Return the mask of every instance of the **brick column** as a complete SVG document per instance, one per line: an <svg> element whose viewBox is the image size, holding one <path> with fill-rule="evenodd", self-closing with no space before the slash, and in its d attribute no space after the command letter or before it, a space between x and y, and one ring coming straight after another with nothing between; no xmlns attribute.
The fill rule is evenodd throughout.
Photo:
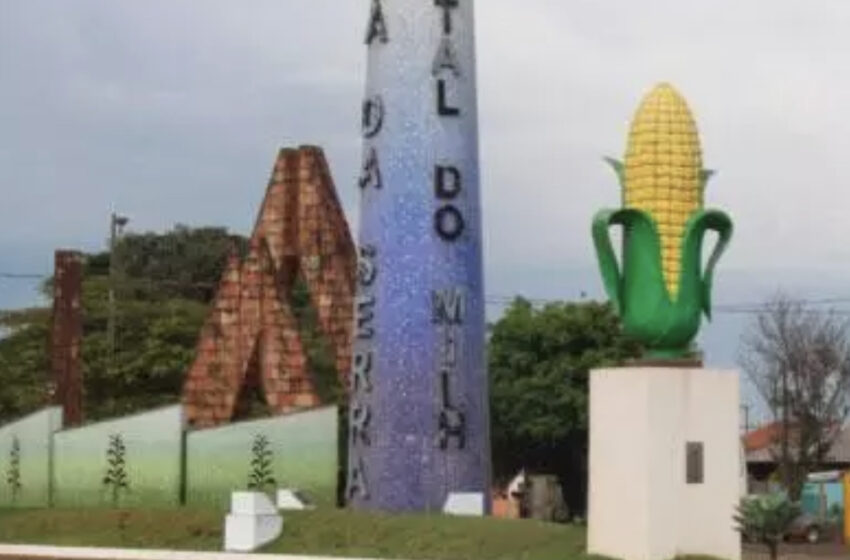
<svg viewBox="0 0 850 560"><path fill-rule="evenodd" d="M81 365L82 317L81 295L82 287L82 257L79 252L59 250L55 252L54 287L54 297L50 348L51 366L55 391L52 399L55 404L63 407L63 426L67 428L81 424L83 419L82 401L83 395Z"/></svg>

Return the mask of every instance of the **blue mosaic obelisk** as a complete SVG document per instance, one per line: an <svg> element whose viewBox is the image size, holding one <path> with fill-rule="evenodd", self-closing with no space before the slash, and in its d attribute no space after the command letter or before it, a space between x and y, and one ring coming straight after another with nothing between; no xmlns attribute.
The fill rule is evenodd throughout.
<svg viewBox="0 0 850 560"><path fill-rule="evenodd" d="M363 161L359 185L361 191L358 284L350 420L347 498L353 507L389 511L441 511L450 492L481 493L488 504L490 466L488 384L484 354L484 314L473 0L372 0L365 37L368 53L368 77L363 109Z"/></svg>

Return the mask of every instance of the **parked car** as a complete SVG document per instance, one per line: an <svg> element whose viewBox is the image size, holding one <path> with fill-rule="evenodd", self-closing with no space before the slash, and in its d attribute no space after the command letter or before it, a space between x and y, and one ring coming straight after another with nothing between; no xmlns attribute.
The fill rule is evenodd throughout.
<svg viewBox="0 0 850 560"><path fill-rule="evenodd" d="M810 513L802 513L791 523L785 536L786 540L802 541L813 544L834 539L838 528L834 520L820 518Z"/></svg>

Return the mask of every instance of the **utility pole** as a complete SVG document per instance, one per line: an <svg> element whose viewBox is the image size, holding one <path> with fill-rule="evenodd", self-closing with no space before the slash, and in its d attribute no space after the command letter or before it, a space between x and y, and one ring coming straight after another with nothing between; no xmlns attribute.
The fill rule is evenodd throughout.
<svg viewBox="0 0 850 560"><path fill-rule="evenodd" d="M788 377L788 368L783 365L782 370L782 438L781 442L782 464L782 477L785 488L790 494L791 491L791 458L789 440L790 436L789 431L789 420Z"/></svg>
<svg viewBox="0 0 850 560"><path fill-rule="evenodd" d="M109 248L110 252L109 269L108 310L108 321L107 330L109 354L109 365L110 369L114 367L116 317L115 302L115 251L117 239L123 228L130 219L112 212L110 220L110 229Z"/></svg>

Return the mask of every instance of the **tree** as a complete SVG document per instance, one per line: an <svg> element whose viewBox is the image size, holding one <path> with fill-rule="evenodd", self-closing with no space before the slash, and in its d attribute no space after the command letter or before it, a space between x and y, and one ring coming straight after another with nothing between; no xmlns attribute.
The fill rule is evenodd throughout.
<svg viewBox="0 0 850 560"><path fill-rule="evenodd" d="M798 508L784 494L774 494L772 495L763 495L743 498L736 508L737 512L733 519L737 525L737 530L747 539L767 545L771 560L777 560L780 544L787 533L789 527L799 512Z"/></svg>
<svg viewBox="0 0 850 560"><path fill-rule="evenodd" d="M185 299L208 302L213 299L229 253L233 251L242 256L247 252L248 244L247 238L229 233L226 228L212 227L191 228L179 224L166 234L152 233L131 233L121 238L115 249L116 268L118 272L120 288L124 296L142 300ZM105 254L103 260L108 269L109 255Z"/></svg>
<svg viewBox="0 0 850 560"><path fill-rule="evenodd" d="M173 298L156 301L118 296L117 305L116 351L114 365L110 359L106 325L108 316L107 295L108 279L96 276L83 281L83 323L82 366L85 395L86 418L93 420L123 415L178 402L185 373L194 357L198 334L208 311L208 303L190 299Z"/></svg>
<svg viewBox="0 0 850 560"><path fill-rule="evenodd" d="M165 233L129 233L120 238L115 248L116 348L114 361L110 360L107 332L110 253L85 254L82 291L83 323L82 364L85 418L96 421L178 402L185 374L195 355L198 337L231 252L244 257L249 240L217 227L190 228L180 225ZM50 364L48 349L51 315L49 306L24 310L0 312L0 330L6 333L0 340L0 424L9 421L45 406L49 401ZM296 281L288 300L297 318L308 361L318 391L323 402L338 402L342 397L331 348L321 333L306 284ZM48 279L40 288L46 301L52 299L52 280Z"/></svg>
<svg viewBox="0 0 850 560"><path fill-rule="evenodd" d="M82 291L83 323L82 364L86 418L92 420L121 415L176 402L179 398L184 375L194 356L198 335L231 250L241 251L248 241L221 228L189 229L178 225L174 230L161 234L126 234L116 245L117 271L116 277L117 310L116 357L113 367L110 361L107 334L110 253L85 254ZM49 400L50 365L48 348L51 314L49 306L0 313L0 329L7 331L0 341L0 424L43 407ZM40 289L47 302L52 298L52 280L48 279Z"/></svg>
<svg viewBox="0 0 850 560"><path fill-rule="evenodd" d="M5 336L0 339L0 423L5 423L43 406L48 399L49 361L46 349L49 336L49 324L50 312L46 309L31 309L0 313L0 329L5 330Z"/></svg>
<svg viewBox="0 0 850 560"><path fill-rule="evenodd" d="M807 474L824 461L848 415L850 399L850 321L834 312L812 309L781 294L763 305L744 336L740 362L780 426L771 450L777 461L780 477L793 500L799 500Z"/></svg>
<svg viewBox="0 0 850 560"><path fill-rule="evenodd" d="M524 299L517 298L498 322L492 327L489 345L489 367L491 379L491 415L494 468L497 477L503 479L516 473L520 468L556 474L560 480L568 506L573 513L585 512L587 481L589 371L594 368L619 364L640 354L640 346L623 335L619 320L607 305L596 303L556 303L537 309Z"/></svg>

